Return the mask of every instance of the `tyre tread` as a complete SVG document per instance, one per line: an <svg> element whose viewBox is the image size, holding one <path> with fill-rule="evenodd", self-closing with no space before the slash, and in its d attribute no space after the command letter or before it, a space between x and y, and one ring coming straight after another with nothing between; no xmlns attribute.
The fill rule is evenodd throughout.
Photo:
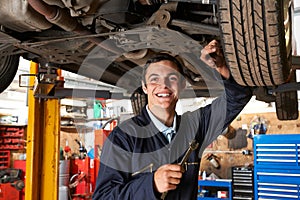
<svg viewBox="0 0 300 200"><path fill-rule="evenodd" d="M281 21L278 21L280 17L280 13L278 10L278 2L259 0L254 1L250 0L229 0L227 1L219 1L220 14L219 19L222 36L222 39L226 60L235 79L240 85L257 86L268 86L279 85L285 82L287 78L290 66L285 66L281 63L288 63L288 57L286 51L286 49L282 48L282 36L280 32Z"/></svg>

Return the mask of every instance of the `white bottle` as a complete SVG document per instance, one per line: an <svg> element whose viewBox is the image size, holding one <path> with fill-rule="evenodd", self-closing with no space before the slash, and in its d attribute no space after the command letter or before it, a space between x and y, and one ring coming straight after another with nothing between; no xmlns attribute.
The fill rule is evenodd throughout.
<svg viewBox="0 0 300 200"><path fill-rule="evenodd" d="M205 180L206 180L206 171L203 171L202 175L202 179Z"/></svg>

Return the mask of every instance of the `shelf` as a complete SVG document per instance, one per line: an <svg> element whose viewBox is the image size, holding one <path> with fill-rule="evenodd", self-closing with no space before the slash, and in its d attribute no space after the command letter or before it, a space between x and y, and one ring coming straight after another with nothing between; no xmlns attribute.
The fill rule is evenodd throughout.
<svg viewBox="0 0 300 200"><path fill-rule="evenodd" d="M0 122L0 126L9 127L25 127L28 125L18 124L1 124Z"/></svg>
<svg viewBox="0 0 300 200"><path fill-rule="evenodd" d="M224 199L228 199L228 200L232 199L232 183L231 179L219 179L215 180L198 180L199 191L203 190L202 189L202 187L208 187L225 188L228 192L228 198L224 198L210 197L198 197L197 200L207 199L211 200ZM208 188L207 190L209 190Z"/></svg>
<svg viewBox="0 0 300 200"><path fill-rule="evenodd" d="M0 149L15 150L17 150L24 149L26 143L24 139L26 131L25 132L26 128L25 126L14 126L8 125L6 126L0 125Z"/></svg>
<svg viewBox="0 0 300 200"><path fill-rule="evenodd" d="M203 186L207 186L222 187L231 187L231 182L233 181L229 180L223 180L217 179L219 180L198 180L198 185Z"/></svg>
<svg viewBox="0 0 300 200"><path fill-rule="evenodd" d="M10 151L0 151L1 158L0 159L0 169L4 169L9 167L10 163Z"/></svg>
<svg viewBox="0 0 300 200"><path fill-rule="evenodd" d="M70 131L75 132L79 132L81 133L83 131L88 132L92 132L94 130L93 127L83 126L61 126L60 129L62 131L68 132Z"/></svg>
<svg viewBox="0 0 300 200"><path fill-rule="evenodd" d="M221 200L219 199L226 200L230 200L230 198L223 198L209 197L198 197L198 199L196 200Z"/></svg>

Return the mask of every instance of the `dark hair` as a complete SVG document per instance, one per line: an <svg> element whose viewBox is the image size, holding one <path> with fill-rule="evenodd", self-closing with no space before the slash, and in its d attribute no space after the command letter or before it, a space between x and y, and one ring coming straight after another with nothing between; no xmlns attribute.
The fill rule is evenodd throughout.
<svg viewBox="0 0 300 200"><path fill-rule="evenodd" d="M160 54L155 54L155 56L154 56L147 60L147 61L143 68L142 79L143 82L146 83L146 77L145 79L146 72L150 64L155 63L166 60L173 62L177 66L178 70L178 71L182 76L184 75L183 68L182 64L173 56L169 55L171 54L163 53L158 53Z"/></svg>

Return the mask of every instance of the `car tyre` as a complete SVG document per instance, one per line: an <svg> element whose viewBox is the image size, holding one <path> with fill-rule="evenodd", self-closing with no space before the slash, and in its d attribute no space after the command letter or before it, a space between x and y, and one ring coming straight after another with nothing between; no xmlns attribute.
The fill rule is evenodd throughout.
<svg viewBox="0 0 300 200"><path fill-rule="evenodd" d="M292 39L292 28L293 2L289 0L259 1L247 0L228 0L219 2L219 20L221 32L221 39L227 64L230 68L232 74L234 78L240 85L249 86L277 86L286 83L291 78ZM276 101L276 111L278 119L283 120L290 120L298 118L298 109L297 92L285 92L276 94L275 103Z"/></svg>
<svg viewBox="0 0 300 200"><path fill-rule="evenodd" d="M17 55L5 55L0 57L0 78L1 82L0 87L0 93L1 93L10 85L14 78L17 72L18 67L19 63L19 56Z"/></svg>
<svg viewBox="0 0 300 200"><path fill-rule="evenodd" d="M277 118L280 120L297 120L299 116L298 107L297 91L290 91L288 92L277 93L276 96L276 102L275 100Z"/></svg>
<svg viewBox="0 0 300 200"><path fill-rule="evenodd" d="M292 4L290 0L263 1L243 0L227 0L225 1L219 1L219 5L221 37L227 63L235 80L241 85L254 86L270 86L283 84L288 78L291 66L290 62L291 58L292 44Z"/></svg>
<svg viewBox="0 0 300 200"><path fill-rule="evenodd" d="M297 91L295 90L293 91L288 91L275 93L275 101L277 118L280 120L297 120L299 116L298 105L298 100ZM291 79L291 82L295 82L296 80L296 73L297 72L293 71Z"/></svg>
<svg viewBox="0 0 300 200"><path fill-rule="evenodd" d="M133 110L134 114L137 115L141 113L142 109L147 103L147 95L143 92L142 87L140 87L136 89L131 96L132 97L130 97Z"/></svg>

